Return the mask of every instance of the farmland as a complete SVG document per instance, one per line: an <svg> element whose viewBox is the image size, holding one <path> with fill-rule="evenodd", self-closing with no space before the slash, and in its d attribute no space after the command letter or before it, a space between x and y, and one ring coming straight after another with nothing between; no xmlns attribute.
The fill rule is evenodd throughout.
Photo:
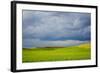
<svg viewBox="0 0 100 73"><path fill-rule="evenodd" d="M33 48L23 48L22 53L22 61L23 63L32 62L37 62L52 61L57 61L72 60L84 60L91 59L91 48L90 43L86 43L82 44L73 46L61 47L56 48L58 47L45 47L39 48L41 47Z"/></svg>

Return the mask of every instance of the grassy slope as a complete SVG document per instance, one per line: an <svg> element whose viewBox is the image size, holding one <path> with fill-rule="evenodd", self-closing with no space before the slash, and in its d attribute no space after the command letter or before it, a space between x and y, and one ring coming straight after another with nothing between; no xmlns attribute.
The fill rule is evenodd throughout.
<svg viewBox="0 0 100 73"><path fill-rule="evenodd" d="M48 61L55 61L70 60L81 60L90 59L91 55L90 52L91 48L90 50L90 44L88 43L84 44L82 44L80 45L67 47L59 48L43 48L29 49L23 49L22 54L22 61L25 62L33 62Z"/></svg>

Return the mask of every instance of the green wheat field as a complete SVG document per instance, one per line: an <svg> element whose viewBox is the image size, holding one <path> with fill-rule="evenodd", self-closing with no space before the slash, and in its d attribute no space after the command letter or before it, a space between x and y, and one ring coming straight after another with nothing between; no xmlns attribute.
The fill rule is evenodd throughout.
<svg viewBox="0 0 100 73"><path fill-rule="evenodd" d="M90 43L86 43L82 44L73 46L63 47L51 47L37 48L23 48L22 53L22 61L23 63L32 62L38 62L53 61L57 61L72 60L84 60L91 59L91 47Z"/></svg>

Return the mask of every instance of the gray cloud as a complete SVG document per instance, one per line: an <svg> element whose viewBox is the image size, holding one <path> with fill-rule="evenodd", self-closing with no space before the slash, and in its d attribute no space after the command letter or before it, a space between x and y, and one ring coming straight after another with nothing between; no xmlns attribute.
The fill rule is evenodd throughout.
<svg viewBox="0 0 100 73"><path fill-rule="evenodd" d="M90 22L91 17L90 13L83 13L67 12L56 12L40 11L29 11L25 10L24 12L23 10L23 30L22 28L23 32L23 47L29 46L33 45L33 48L36 44L34 43L36 43L35 39L40 40L37 45L43 45L42 43L47 44L48 43L44 41L46 41L50 42L53 41L58 41L56 42L60 41L69 40L73 40L74 43L75 39L77 41L89 41L90 39L90 35L91 33L90 31L91 27L90 29L91 20ZM53 42L51 43L55 44ZM33 41L28 41L31 40ZM40 42L41 42L40 44L39 43ZM49 46L49 43L48 44Z"/></svg>

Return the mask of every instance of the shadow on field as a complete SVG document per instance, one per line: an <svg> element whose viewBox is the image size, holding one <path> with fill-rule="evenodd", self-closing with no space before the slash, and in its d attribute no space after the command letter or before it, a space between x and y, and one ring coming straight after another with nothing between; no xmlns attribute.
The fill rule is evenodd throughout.
<svg viewBox="0 0 100 73"><path fill-rule="evenodd" d="M65 47L38 47L36 48L29 49L25 48L22 49L30 51L32 50L36 51L43 50L41 51L46 50L55 50L60 49Z"/></svg>

